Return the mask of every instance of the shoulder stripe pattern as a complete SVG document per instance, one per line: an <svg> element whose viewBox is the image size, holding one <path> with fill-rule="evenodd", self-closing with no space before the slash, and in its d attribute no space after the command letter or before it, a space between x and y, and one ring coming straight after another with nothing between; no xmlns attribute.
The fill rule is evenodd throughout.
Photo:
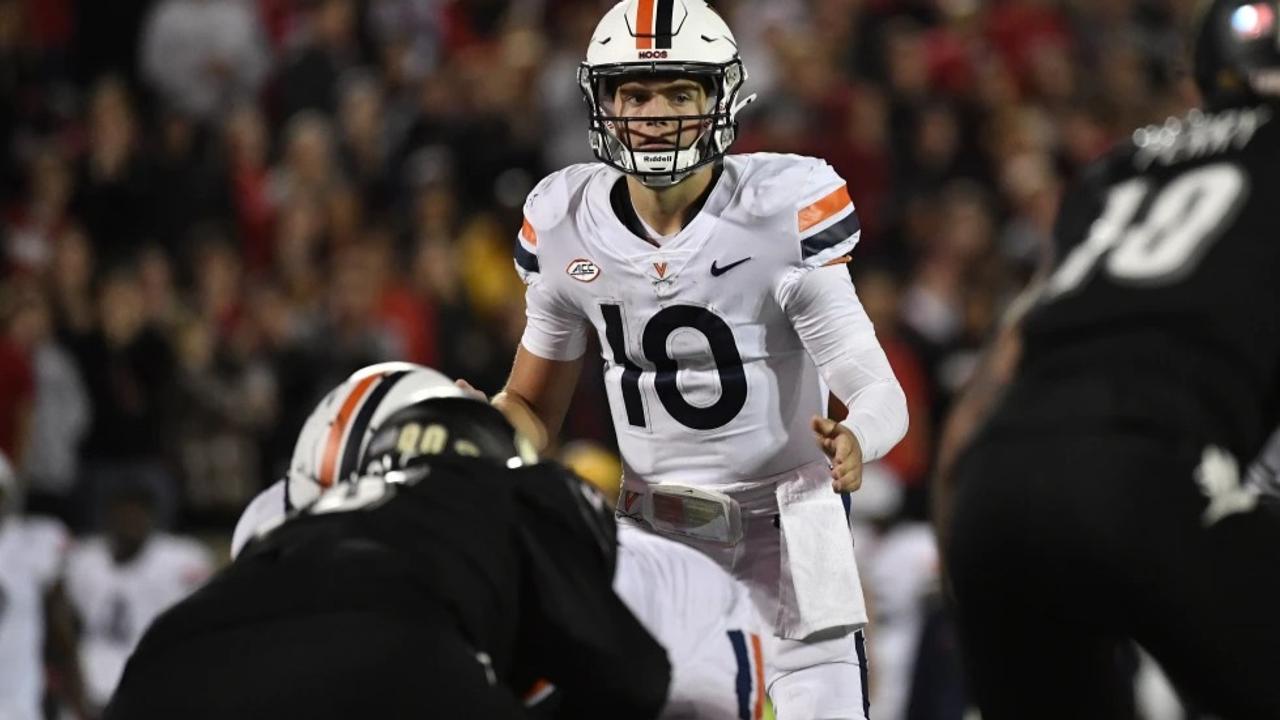
<svg viewBox="0 0 1280 720"><path fill-rule="evenodd" d="M540 273L540 263L536 253L537 243L537 233L526 218L523 222L514 245L514 254L515 262L519 269L527 273Z"/></svg>
<svg viewBox="0 0 1280 720"><path fill-rule="evenodd" d="M801 209L798 214L798 224L801 240L802 258L807 260L849 240L860 232L860 221L856 213L846 185L841 186L815 202Z"/></svg>
<svg viewBox="0 0 1280 720"><path fill-rule="evenodd" d="M798 214L799 230L802 235L806 234L813 228L838 215L842 214L847 209L851 209L852 203L846 184L841 186L815 202L801 209Z"/></svg>
<svg viewBox="0 0 1280 720"><path fill-rule="evenodd" d="M536 248L537 244L537 234L533 227L530 223L527 218L523 218L520 234L521 238L531 246Z"/></svg>

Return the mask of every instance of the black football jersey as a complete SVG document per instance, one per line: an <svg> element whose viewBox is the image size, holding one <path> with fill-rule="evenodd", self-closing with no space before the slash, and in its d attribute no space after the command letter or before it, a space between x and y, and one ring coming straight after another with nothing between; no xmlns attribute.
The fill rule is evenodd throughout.
<svg viewBox="0 0 1280 720"><path fill-rule="evenodd" d="M1277 382L1280 378L1280 140L1280 121L1271 107L1257 106L1191 114L1140 130L1088 170L1079 187L1064 199L1055 234L1056 265L1040 298L1023 322L1023 360L1004 412L1004 423L1035 418L1071 424L1146 424L1174 428L1229 447L1239 455L1253 455L1277 419Z"/></svg>
<svg viewBox="0 0 1280 720"><path fill-rule="evenodd" d="M401 485L370 479L335 489L247 548L238 559L199 591L160 618L149 631L129 665L168 662L193 638L209 636L220 628L252 628L267 623L315 621L317 643L325 636L326 616L355 612L455 628L471 647L487 656L499 681L517 695L540 679L552 682L574 701L563 717L602 717L621 706L620 717L655 717L665 701L670 669L665 653L611 589L616 547L612 514L599 495L561 467L550 463L510 470L482 461L453 457L434 460L422 478Z"/></svg>

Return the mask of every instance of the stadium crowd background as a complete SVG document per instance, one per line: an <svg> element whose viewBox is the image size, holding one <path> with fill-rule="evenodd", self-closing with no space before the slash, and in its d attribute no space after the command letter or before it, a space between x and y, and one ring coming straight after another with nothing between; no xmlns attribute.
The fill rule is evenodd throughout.
<svg viewBox="0 0 1280 720"><path fill-rule="evenodd" d="M106 497L121 486L148 488L161 526L223 543L245 502L282 473L302 421L320 395L360 365L390 358L425 363L492 393L502 385L523 325L522 287L510 264L524 196L544 173L591 158L575 71L605 3L590 0L0 0L0 447L20 470L27 512L53 514L80 535L97 530ZM1061 192L1088 162L1134 128L1181 112L1196 101L1183 61L1181 0L715 0L737 35L758 102L746 109L736 152L763 150L820 155L847 179L865 231L850 270L909 400L912 431L876 471L863 517L879 536L925 518L927 481L944 415L1005 306L1025 282L1046 249ZM597 363L588 364L564 434L611 450L613 440Z"/></svg>

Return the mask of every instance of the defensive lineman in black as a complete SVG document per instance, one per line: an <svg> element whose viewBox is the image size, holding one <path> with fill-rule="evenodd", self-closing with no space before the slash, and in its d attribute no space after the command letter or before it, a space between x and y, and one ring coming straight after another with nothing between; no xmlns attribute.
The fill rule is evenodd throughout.
<svg viewBox="0 0 1280 720"><path fill-rule="evenodd" d="M1022 349L1014 380L988 421L948 475L955 496L949 523L941 522L966 663L984 720L1126 717L1126 677L1116 671L1118 648L1131 637L1147 648L1191 701L1224 718L1280 718L1280 516L1240 477L1280 418L1280 9L1275 1L1213 0L1199 7L1194 66L1206 109L1144 130L1099 162L1063 204L1056 233L1057 261L1016 335L1005 346Z"/></svg>
<svg viewBox="0 0 1280 720"><path fill-rule="evenodd" d="M193 596L157 620L131 659L106 718L522 718L521 693L542 679L561 690L560 718L654 718L665 701L670 669L664 652L611 591L615 545L611 514L593 491L556 464L539 464L509 470L518 454L513 431L496 409L481 401L454 398L421 401L396 412L371 437L359 481L334 489L247 548L233 564Z"/></svg>

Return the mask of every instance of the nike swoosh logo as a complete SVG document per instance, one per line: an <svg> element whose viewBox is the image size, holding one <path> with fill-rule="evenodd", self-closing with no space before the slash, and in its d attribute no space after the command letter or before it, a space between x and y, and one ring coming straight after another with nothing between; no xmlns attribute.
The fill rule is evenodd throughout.
<svg viewBox="0 0 1280 720"><path fill-rule="evenodd" d="M714 260L711 267L711 275L714 277L718 277L738 266L752 259L752 257L747 257L719 268Z"/></svg>

